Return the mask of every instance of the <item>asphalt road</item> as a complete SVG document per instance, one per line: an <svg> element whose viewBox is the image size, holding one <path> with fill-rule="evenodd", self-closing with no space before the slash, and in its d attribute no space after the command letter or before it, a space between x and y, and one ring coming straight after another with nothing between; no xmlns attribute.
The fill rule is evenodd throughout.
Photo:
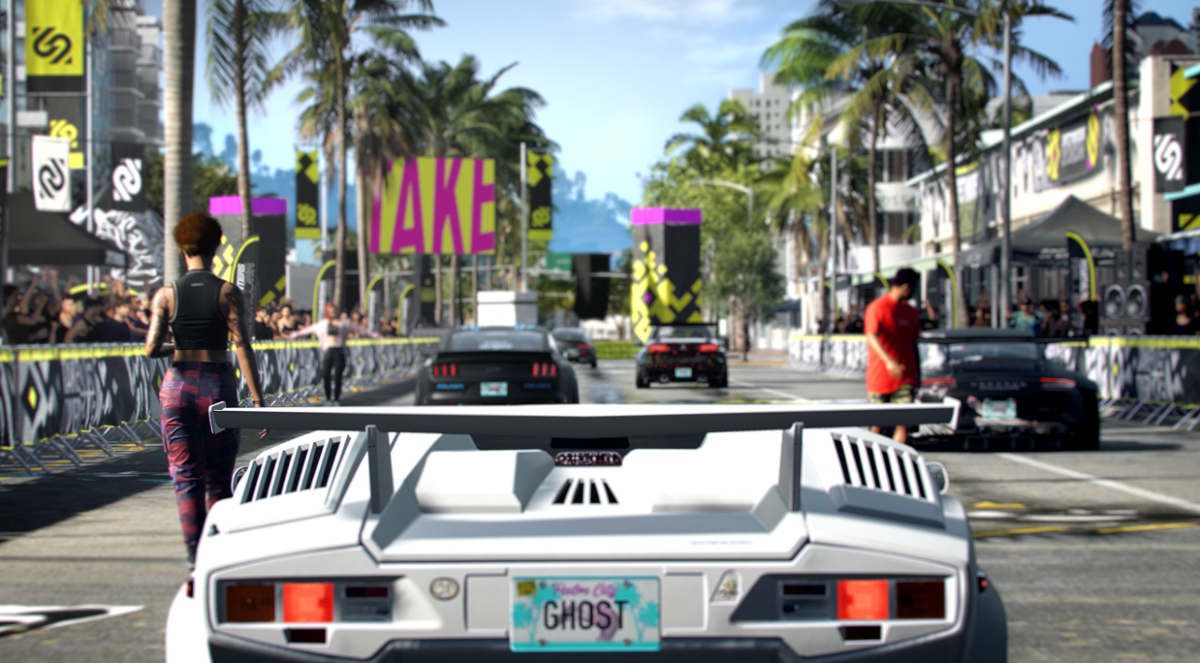
<svg viewBox="0 0 1200 663"><path fill-rule="evenodd" d="M1106 422L1099 452L926 453L948 467L952 493L966 504L971 516L979 559L1006 601L1010 626L1010 661L1133 661L1200 661L1200 480L1200 435ZM187 575L164 454L154 447L33 479L0 473L0 661L162 661L163 626L171 596ZM733 363L728 390L669 385L635 390L632 361L602 361L599 369L579 368L581 397L586 403L653 402L861 401L865 396L861 381L793 371L777 366ZM3 614L14 606L101 606L111 611L85 623L6 634ZM347 395L346 405L412 404L411 387L401 384L370 393ZM248 434L243 439L242 463L286 435L274 433L265 443Z"/></svg>

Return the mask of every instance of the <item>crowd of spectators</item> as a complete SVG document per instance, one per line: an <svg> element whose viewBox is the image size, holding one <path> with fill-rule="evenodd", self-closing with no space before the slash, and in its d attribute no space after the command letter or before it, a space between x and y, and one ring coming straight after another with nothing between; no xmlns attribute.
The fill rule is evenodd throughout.
<svg viewBox="0 0 1200 663"><path fill-rule="evenodd" d="M57 270L45 269L23 286L4 284L3 337L0 341L6 345L144 342L149 327L151 315L149 294L130 292L121 281L105 276L89 296L86 292L71 293L72 289L79 290L74 275L69 275L61 283ZM254 323L255 340L280 340L313 322L311 311L297 309L291 301L286 299L257 310ZM378 332L385 337L395 337L400 326L394 316L384 315ZM367 328L366 316L360 309L341 314L361 327Z"/></svg>
<svg viewBox="0 0 1200 663"><path fill-rule="evenodd" d="M1032 332L1035 337L1062 338L1095 335L1098 330L1098 308L1095 302L1082 298L1074 307L1065 299L1045 299L1037 302L1022 290L1015 305L1005 312L1008 327L1024 331Z"/></svg>

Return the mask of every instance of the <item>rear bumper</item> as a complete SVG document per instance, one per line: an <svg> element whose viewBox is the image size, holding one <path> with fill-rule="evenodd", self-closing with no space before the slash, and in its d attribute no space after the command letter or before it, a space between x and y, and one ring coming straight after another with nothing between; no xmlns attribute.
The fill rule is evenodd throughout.
<svg viewBox="0 0 1200 663"><path fill-rule="evenodd" d="M953 635L827 656L800 659L782 641L772 638L735 639L723 638L665 638L659 652L579 653L546 653L524 654L510 651L508 641L503 639L438 641L393 641L366 662L375 663L442 663L449 661L470 661L474 663L577 663L584 661L627 663L815 663L911 663L963 661L964 637L960 631ZM283 651L276 648L215 636L208 643L212 663L344 663L360 660L305 652Z"/></svg>

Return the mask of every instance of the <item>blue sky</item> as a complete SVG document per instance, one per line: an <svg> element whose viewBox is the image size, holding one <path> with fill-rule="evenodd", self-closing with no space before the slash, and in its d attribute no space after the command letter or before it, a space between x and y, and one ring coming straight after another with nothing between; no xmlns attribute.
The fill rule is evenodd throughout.
<svg viewBox="0 0 1200 663"><path fill-rule="evenodd" d="M787 23L806 14L815 3L809 0L444 0L435 0L435 11L449 26L416 36L425 59L456 61L467 52L480 58L485 76L515 61L520 64L501 79L502 86L527 86L540 92L548 100L537 119L562 149L559 161L569 173L586 172L588 198L600 199L610 192L636 205L642 192L638 176L660 157L667 137L686 128L677 121L684 109L699 101L712 107L734 87L757 87L760 55ZM1027 70L1017 69L1035 93L1087 87L1089 54L1101 31L1100 0L1051 0L1051 4L1076 17L1075 24L1049 19L1032 20L1025 28L1025 42L1060 62L1066 76L1041 82ZM251 149L262 149L266 166L291 169L298 106L294 102L299 87L293 84L278 90L268 101L267 114L251 118ZM211 123L218 147L235 127L232 110L213 105L203 76L204 40L198 37L195 120ZM1187 25L1191 8L1182 0L1143 0L1143 11L1154 11ZM148 0L145 4L150 13L160 14L161 0ZM204 0L200 1L199 25L203 26Z"/></svg>

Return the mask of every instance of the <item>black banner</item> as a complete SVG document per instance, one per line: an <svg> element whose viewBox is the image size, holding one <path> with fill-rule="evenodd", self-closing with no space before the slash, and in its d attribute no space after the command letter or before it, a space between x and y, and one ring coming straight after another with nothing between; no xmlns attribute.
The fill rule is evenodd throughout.
<svg viewBox="0 0 1200 663"><path fill-rule="evenodd" d="M1185 132L1185 122L1181 117L1155 118L1152 150L1152 157L1155 173L1155 192L1159 194L1180 191L1185 187L1187 182L1186 165L1184 158Z"/></svg>
<svg viewBox="0 0 1200 663"><path fill-rule="evenodd" d="M295 181L296 226L295 239L320 239L321 231L319 220L319 181L320 177L317 151L307 152L297 150Z"/></svg>
<svg viewBox="0 0 1200 663"><path fill-rule="evenodd" d="M113 142L111 146L111 200L112 209L133 212L142 212L147 209L144 178L146 161L144 145L136 143Z"/></svg>
<svg viewBox="0 0 1200 663"><path fill-rule="evenodd" d="M573 311L581 319L604 319L607 315L610 279L606 277L598 277L593 274L609 272L610 255L606 254L575 254L573 258L573 271L576 277L576 288Z"/></svg>
<svg viewBox="0 0 1200 663"><path fill-rule="evenodd" d="M552 186L553 156L549 154L542 154L530 151L527 155L527 175L529 218L528 238L532 240L547 241L552 240Z"/></svg>
<svg viewBox="0 0 1200 663"><path fill-rule="evenodd" d="M702 286L699 224L680 224L659 223L648 225L633 225L634 236L631 295L631 319L634 335L645 343L653 325L695 323L704 322L699 300Z"/></svg>

